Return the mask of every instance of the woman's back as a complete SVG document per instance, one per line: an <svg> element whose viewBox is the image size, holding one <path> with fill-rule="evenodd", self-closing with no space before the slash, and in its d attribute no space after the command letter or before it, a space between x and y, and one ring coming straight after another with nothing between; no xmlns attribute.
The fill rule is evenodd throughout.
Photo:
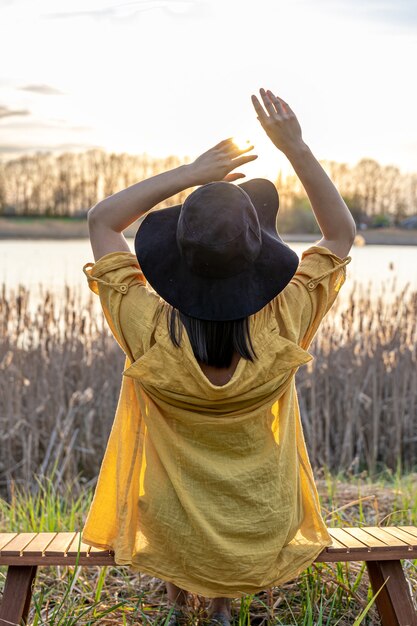
<svg viewBox="0 0 417 626"><path fill-rule="evenodd" d="M94 499L83 532L83 542L114 549L116 563L129 564L140 571L175 582L179 586L206 596L237 597L285 581L301 572L331 540L323 520L304 441L294 382L296 368L314 358L306 351L323 317L333 303L345 278L345 266L351 258L342 260L323 247L313 246L304 252L298 270L287 287L268 305L249 318L251 338L258 358L252 362L235 355L229 368L215 370L196 361L186 332L178 349L171 341L166 316L166 304L147 285L134 254L117 252L99 260L88 275L90 288L99 296L113 335L127 355L120 396Z"/></svg>

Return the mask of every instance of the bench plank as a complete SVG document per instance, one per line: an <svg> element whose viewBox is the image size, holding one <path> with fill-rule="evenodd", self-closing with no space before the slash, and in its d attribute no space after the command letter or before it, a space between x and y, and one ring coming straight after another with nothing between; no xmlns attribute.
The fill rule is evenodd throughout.
<svg viewBox="0 0 417 626"><path fill-rule="evenodd" d="M328 530L332 537L334 537L343 545L350 551L354 550L365 551L365 552L369 550L368 546L361 541L349 534L346 529L342 528L332 528Z"/></svg>
<svg viewBox="0 0 417 626"><path fill-rule="evenodd" d="M18 534L16 533L0 533L0 555L4 546L5 546Z"/></svg>
<svg viewBox="0 0 417 626"><path fill-rule="evenodd" d="M365 531L361 528L346 528L345 530L354 537L372 549L389 549L389 546L380 539Z"/></svg>
<svg viewBox="0 0 417 626"><path fill-rule="evenodd" d="M333 552L341 552L346 553L347 551L347 547L342 544L333 536L331 534L332 542L332 546L329 546L325 548L326 551Z"/></svg>
<svg viewBox="0 0 417 626"><path fill-rule="evenodd" d="M76 565L78 560L78 565L83 566L110 565L117 565L114 560L114 556L107 553L101 555L96 553L93 557L90 553L89 557L85 555L79 557L75 554L71 556L64 554L48 557L45 554L40 556L20 556L16 555L0 557L0 565L17 565L22 566L29 565L52 566L56 566L60 565L65 566L69 566Z"/></svg>
<svg viewBox="0 0 417 626"><path fill-rule="evenodd" d="M411 534L417 541L417 527L413 526L404 526L398 527L397 525L397 528L400 528L409 534Z"/></svg>
<svg viewBox="0 0 417 626"><path fill-rule="evenodd" d="M89 556L89 553L92 546L81 541L80 540L81 536L81 532L77 532L72 541L67 551L68 556L77 556L79 550L80 556ZM80 541L80 546L79 544Z"/></svg>
<svg viewBox="0 0 417 626"><path fill-rule="evenodd" d="M114 554L114 551L106 548L99 548L94 546L90 546L90 555L97 553L100 554Z"/></svg>
<svg viewBox="0 0 417 626"><path fill-rule="evenodd" d="M28 545L23 548L22 552L22 556L42 556L46 548L51 542L54 537L58 534L55 532L42 532L31 541Z"/></svg>
<svg viewBox="0 0 417 626"><path fill-rule="evenodd" d="M335 528L328 528L333 544L324 548L314 562L366 561L372 589L376 593L384 581L388 581L376 600L376 604L381 616L383 626L417 626L417 618L400 559L417 559L417 525L384 527L374 526ZM0 626L8 622L21 623L23 616L27 615L31 599L31 584L36 574L36 565L75 565L78 560L78 565L116 565L113 550L92 546L81 541L82 532L46 532L44 533L0 533L0 565L9 565L3 599L0 610Z"/></svg>
<svg viewBox="0 0 417 626"><path fill-rule="evenodd" d="M64 556L76 533L74 532L59 532L45 550L45 556Z"/></svg>
<svg viewBox="0 0 417 626"><path fill-rule="evenodd" d="M1 551L2 555L21 555L22 551L39 533L18 533Z"/></svg>
<svg viewBox="0 0 417 626"><path fill-rule="evenodd" d="M409 550L409 545L401 539L396 537L386 531L388 527L368 526L361 527L363 530L380 539L388 545L394 547L400 547Z"/></svg>
<svg viewBox="0 0 417 626"><path fill-rule="evenodd" d="M408 533L403 531L400 527L387 527L386 530L397 539L398 538L406 543L413 549L417 549L417 538L415 539Z"/></svg>

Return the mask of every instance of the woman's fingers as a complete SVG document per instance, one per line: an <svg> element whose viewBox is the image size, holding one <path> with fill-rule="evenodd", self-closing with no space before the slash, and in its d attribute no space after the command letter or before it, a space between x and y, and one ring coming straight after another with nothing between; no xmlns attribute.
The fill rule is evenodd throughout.
<svg viewBox="0 0 417 626"><path fill-rule="evenodd" d="M254 146L250 145L246 147L240 147L235 144L229 148L230 147L223 147L219 152L219 157L227 161L231 161L231 160L252 150L253 150Z"/></svg>
<svg viewBox="0 0 417 626"><path fill-rule="evenodd" d="M239 167L244 164L254 160L258 158L258 155L250 155L248 156L244 156L234 159L231 163L233 166L233 168Z"/></svg>
<svg viewBox="0 0 417 626"><path fill-rule="evenodd" d="M302 141L302 133L300 125L294 113L289 105L281 98L277 96L270 90L266 90L260 89L261 98L263 102L263 107L254 95L251 96L255 109L258 114L258 119L266 133L276 147L286 154L291 147Z"/></svg>
<svg viewBox="0 0 417 626"><path fill-rule="evenodd" d="M228 150L228 155L230 158L234 158L236 156L243 154L250 151L251 150L253 150L254 146L250 145L246 147L240 147L235 144L234 144L233 148L229 151Z"/></svg>
<svg viewBox="0 0 417 626"><path fill-rule="evenodd" d="M252 95L251 97L253 105L258 116L259 121L263 124L268 120L268 117L262 106L259 101L255 95Z"/></svg>
<svg viewBox="0 0 417 626"><path fill-rule="evenodd" d="M265 91L264 89L260 89L260 93L266 109L270 116L273 117L276 113L277 112L275 109L270 97L269 96Z"/></svg>
<svg viewBox="0 0 417 626"><path fill-rule="evenodd" d="M283 117L288 114L294 114L291 108L283 99L276 95L270 90L265 90L261 87L260 92L267 113L265 111L256 96L252 95L251 98L259 119L262 124L266 122L269 118L267 112L270 117L275 117L277 114Z"/></svg>
<svg viewBox="0 0 417 626"><path fill-rule="evenodd" d="M228 145L232 145L233 141L233 137L231 137L224 140L223 140L214 146L213 149L219 149L226 148Z"/></svg>
<svg viewBox="0 0 417 626"><path fill-rule="evenodd" d="M293 112L289 104L281 98L279 96L278 98L280 101L288 111Z"/></svg>
<svg viewBox="0 0 417 626"><path fill-rule="evenodd" d="M272 102L275 108L277 113L282 116L285 115L285 111L282 104L282 101L269 90L267 91L268 95Z"/></svg>
<svg viewBox="0 0 417 626"><path fill-rule="evenodd" d="M245 174L236 172L237 173L231 173L226 175L223 179L223 181L230 182L234 182L234 181L245 177Z"/></svg>
<svg viewBox="0 0 417 626"><path fill-rule="evenodd" d="M283 110L284 114L290 114L295 116L294 112L293 111L288 103L278 96L276 96L271 92L270 92L273 98L275 98L280 105L282 110Z"/></svg>
<svg viewBox="0 0 417 626"><path fill-rule="evenodd" d="M227 156L231 158L240 154L243 154L253 149L255 147L252 145L242 147L238 146L235 142L233 136L221 142L212 148L220 152L226 153Z"/></svg>

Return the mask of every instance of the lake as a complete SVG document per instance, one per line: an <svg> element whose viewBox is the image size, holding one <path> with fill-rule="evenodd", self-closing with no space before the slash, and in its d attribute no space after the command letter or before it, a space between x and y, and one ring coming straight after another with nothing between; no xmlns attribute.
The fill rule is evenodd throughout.
<svg viewBox="0 0 417 626"><path fill-rule="evenodd" d="M89 239L59 240L0 240L0 283L4 282L7 290L15 288L20 283L30 288L30 309L39 300L42 289L48 288L61 295L64 291L65 284L78 290L83 301L91 296L98 301L97 297L89 290L87 280L82 271L82 267L85 263L94 261ZM347 266L347 279L339 295L340 305L345 302L350 292L355 286L364 293L384 294L384 299L389 300L409 283L408 291L417 291L417 246L368 245L368 246L353 246L350 252L352 260ZM290 247L301 257L302 252L313 244L302 242L290 242ZM134 238L127 238L130 248L134 251Z"/></svg>

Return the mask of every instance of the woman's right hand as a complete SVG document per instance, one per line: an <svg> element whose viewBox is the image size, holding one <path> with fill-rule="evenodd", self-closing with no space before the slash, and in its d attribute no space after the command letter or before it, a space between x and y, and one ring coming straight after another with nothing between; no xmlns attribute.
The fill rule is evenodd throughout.
<svg viewBox="0 0 417 626"><path fill-rule="evenodd" d="M300 125L294 113L288 104L280 98L276 96L269 90L265 91L261 87L260 92L265 108L265 110L255 95L250 96L259 120L266 133L276 147L286 154L290 153L299 147L305 145L302 136Z"/></svg>

